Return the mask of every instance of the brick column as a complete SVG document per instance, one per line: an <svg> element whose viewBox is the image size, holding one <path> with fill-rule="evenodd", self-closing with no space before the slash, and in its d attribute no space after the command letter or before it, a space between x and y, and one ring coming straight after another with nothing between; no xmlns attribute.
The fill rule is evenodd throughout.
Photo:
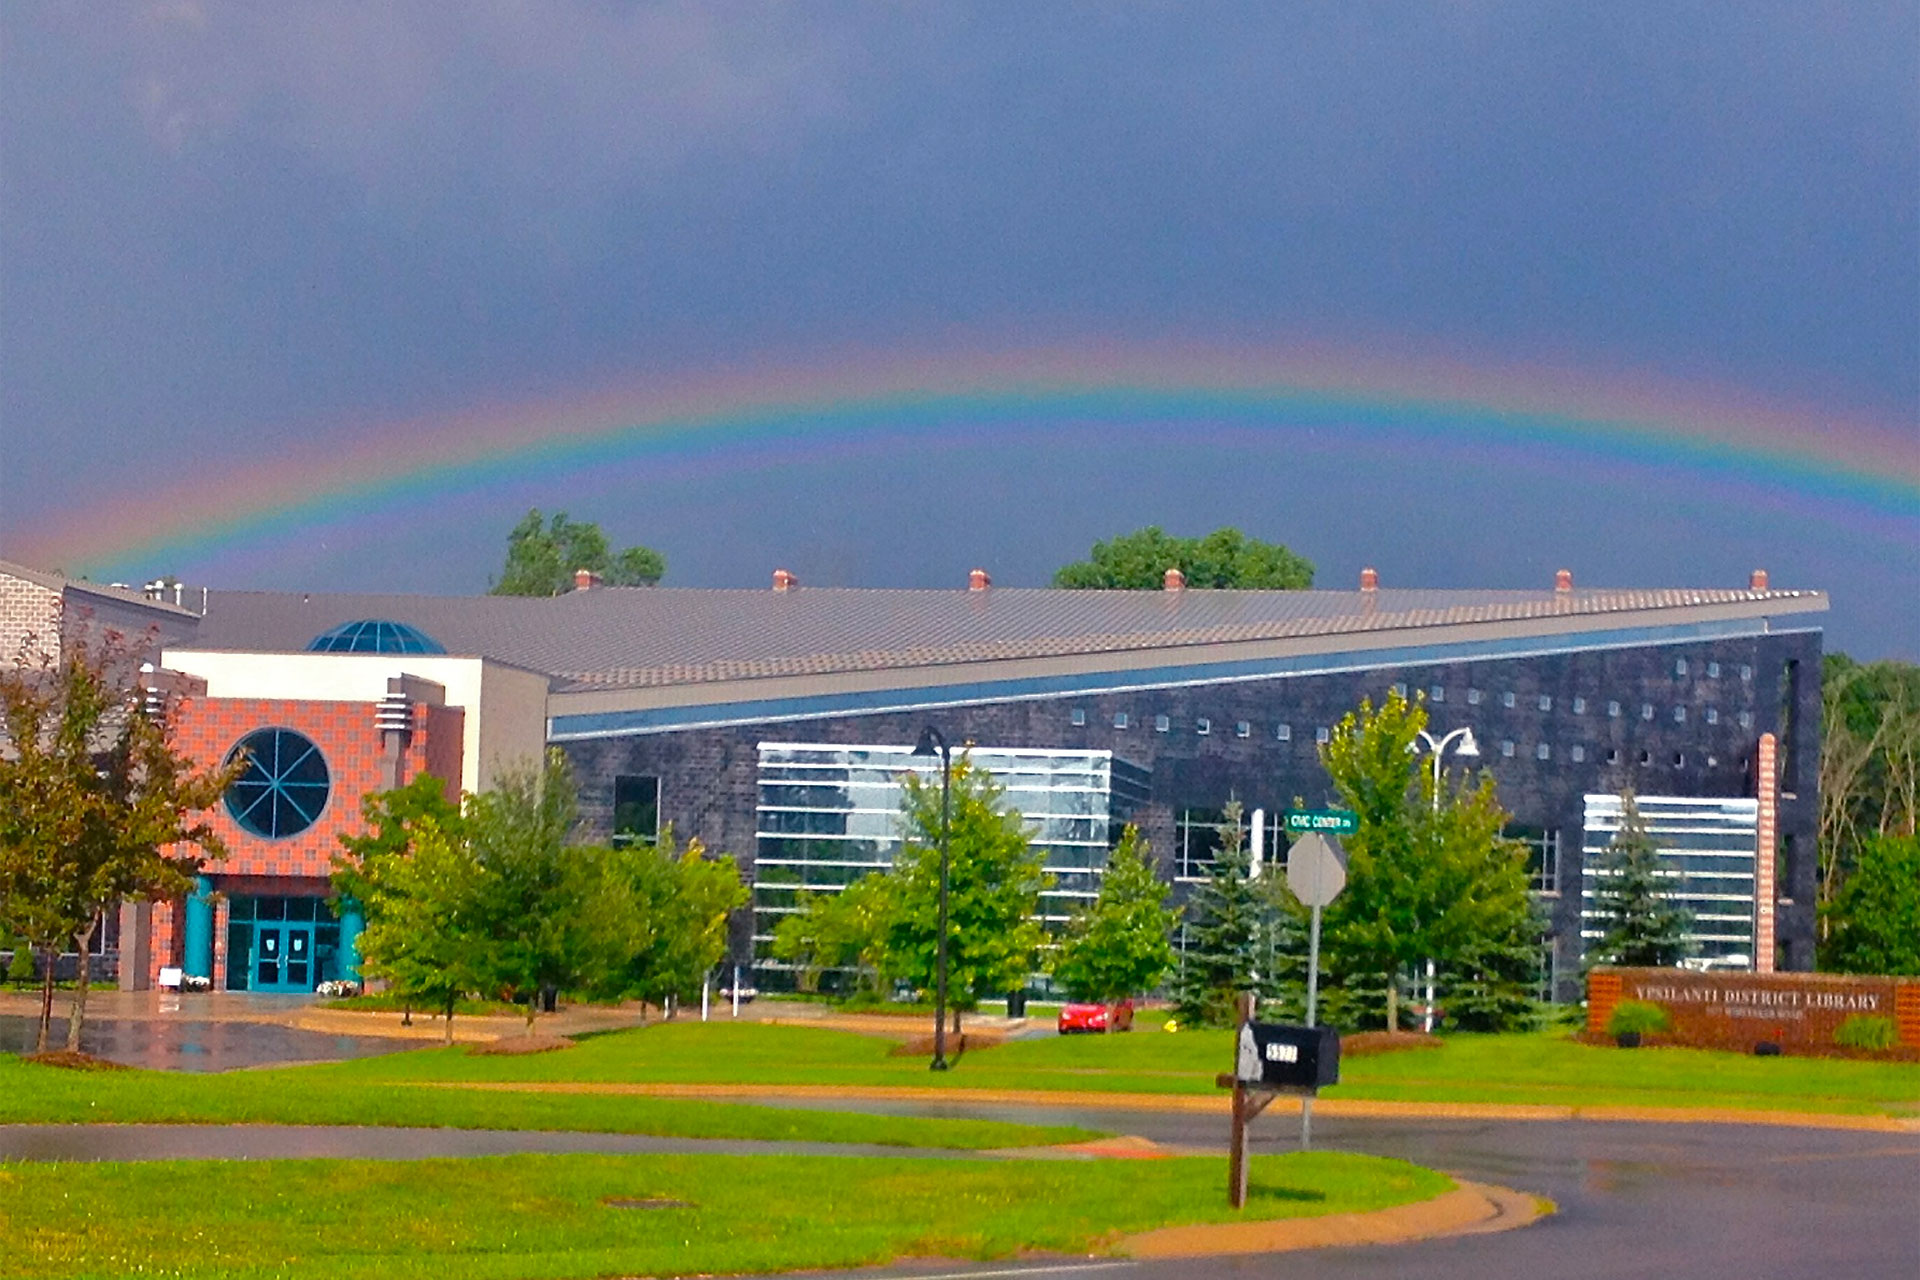
<svg viewBox="0 0 1920 1280"><path fill-rule="evenodd" d="M1588 977L1588 1033L1599 1035L1604 1034L1609 1020L1623 993L1624 981L1619 973L1596 968Z"/></svg>
<svg viewBox="0 0 1920 1280"><path fill-rule="evenodd" d="M1776 874L1779 782L1777 767L1777 739L1769 732L1760 736L1756 756L1756 793L1758 802L1755 869L1754 972L1772 974L1775 969L1776 933Z"/></svg>

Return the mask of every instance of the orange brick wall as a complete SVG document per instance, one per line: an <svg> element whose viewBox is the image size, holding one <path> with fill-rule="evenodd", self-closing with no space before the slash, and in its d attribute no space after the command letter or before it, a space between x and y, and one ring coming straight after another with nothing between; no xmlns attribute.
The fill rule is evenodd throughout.
<svg viewBox="0 0 1920 1280"><path fill-rule="evenodd" d="M1896 987L1895 1000L1895 1013L1899 1043L1920 1049L1920 980L1901 980Z"/></svg>
<svg viewBox="0 0 1920 1280"><path fill-rule="evenodd" d="M1588 992L1588 1013L1587 1030L1594 1034L1604 1034L1611 1015L1621 999L1624 987L1623 977L1616 973L1597 970L1589 975Z"/></svg>
<svg viewBox="0 0 1920 1280"><path fill-rule="evenodd" d="M316 743L326 760L331 782L328 804L314 824L299 834L282 840L267 840L240 829L223 804L215 806L208 818L228 851L226 858L208 862L203 873L216 879L231 876L286 878L286 891L313 893L330 874L341 835L362 832L361 800L382 787L381 746L374 703L273 699L231 699L192 696L180 698L174 705L177 747L197 761L214 765L224 760L245 736L258 729L276 727L298 731ZM464 716L459 708L416 706L405 766L407 778L429 771L446 780L449 799L458 799ZM182 902L155 904L151 979L160 968L182 964ZM215 988L225 989L228 907L216 898L213 945ZM256 883L247 892L265 891Z"/></svg>
<svg viewBox="0 0 1920 1280"><path fill-rule="evenodd" d="M246 735L260 728L279 727L300 732L321 748L333 786L327 806L313 826L287 839L267 840L242 830L222 804L211 812L211 822L229 852L225 859L208 864L207 874L328 877L341 835L362 831L361 797L382 788L381 745L372 703L194 697L182 699L177 710L177 744L197 761L222 762ZM408 777L427 770L429 759L452 772L451 788L457 788L462 715L455 709L414 706L415 730L407 752L406 769Z"/></svg>

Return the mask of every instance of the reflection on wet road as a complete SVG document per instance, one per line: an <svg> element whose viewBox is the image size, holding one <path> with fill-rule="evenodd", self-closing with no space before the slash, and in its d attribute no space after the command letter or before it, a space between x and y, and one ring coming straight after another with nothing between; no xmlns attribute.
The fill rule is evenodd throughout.
<svg viewBox="0 0 1920 1280"><path fill-rule="evenodd" d="M363 1057L416 1047L414 1043L386 1038L327 1034L262 1022L178 1020L166 1018L92 1020L83 1028L81 1049L89 1054L138 1067L203 1072L285 1063ZM30 1017L0 1015L0 1052L30 1053L34 1047L37 1023ZM57 1047L65 1041L65 1016L56 1016L52 1040Z"/></svg>

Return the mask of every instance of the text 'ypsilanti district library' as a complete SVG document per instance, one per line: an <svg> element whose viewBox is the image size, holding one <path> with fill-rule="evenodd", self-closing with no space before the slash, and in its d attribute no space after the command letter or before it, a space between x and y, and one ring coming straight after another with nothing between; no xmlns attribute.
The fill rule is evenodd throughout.
<svg viewBox="0 0 1920 1280"><path fill-rule="evenodd" d="M769 589L608 588L583 573L574 592L549 599L105 587L0 562L0 648L10 654L61 614L156 637L148 697L172 702L184 749L209 762L246 750L251 763L213 818L229 851L182 902L128 903L98 936L102 966L134 990L174 967L227 991L300 992L355 973L356 915L330 906L330 860L360 821L362 796L431 773L457 795L558 746L578 775L587 840L651 839L662 825L737 857L754 890L733 926L732 957L769 989L792 983L765 951L774 926L803 890L832 891L891 861L900 841L901 775L939 766L910 752L926 724L968 748L1031 824L1057 882L1042 911L1060 919L1092 894L1123 824L1138 823L1169 881L1204 877L1229 798L1269 812L1333 799L1317 750L1343 714L1395 687L1424 697L1435 737L1464 728L1445 764L1489 769L1533 858L1533 886L1551 918L1542 994L1576 998L1584 943L1595 936L1592 871L1620 823L1620 792L1635 791L1703 963L1733 971L1812 968L1823 592L1771 589L1762 572L1740 588L1585 589L1565 573L1541 590L1423 590L1381 586L1368 570L1351 591L1188 590L1175 571L1160 592L998 588L980 570L950 591L810 588L780 570Z"/></svg>

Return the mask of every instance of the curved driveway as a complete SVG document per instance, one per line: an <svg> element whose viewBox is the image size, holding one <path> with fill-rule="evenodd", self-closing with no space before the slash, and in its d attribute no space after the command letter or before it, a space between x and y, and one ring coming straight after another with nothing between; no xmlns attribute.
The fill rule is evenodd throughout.
<svg viewBox="0 0 1920 1280"><path fill-rule="evenodd" d="M1769 1277L1911 1280L1920 1275L1920 1136L1744 1125L1533 1121L1360 1119L1320 1116L1315 1121L1316 1146L1387 1155L1550 1197L1558 1213L1522 1230L1400 1246L1352 1248L1259 1257L1101 1264L1004 1264L975 1268L903 1267L890 1274L1017 1275L1161 1280L1272 1276L1293 1280L1414 1274L1433 1280L1493 1280L1535 1276L1557 1280L1631 1280L1655 1276L1689 1280L1754 1280ZM525 1150L638 1152L652 1150L763 1151L782 1144L714 1143L593 1134L131 1126L0 1128L0 1158L148 1159L169 1156L412 1156ZM846 1102L844 1109L1066 1123L1142 1135L1164 1144L1225 1150L1224 1116L1102 1111L1096 1107ZM1255 1150L1289 1150L1298 1145L1297 1119L1286 1116L1256 1122ZM852 1155L888 1154L888 1148L809 1148Z"/></svg>
<svg viewBox="0 0 1920 1280"><path fill-rule="evenodd" d="M1314 1145L1403 1158L1470 1178L1544 1195L1557 1203L1558 1213L1522 1230L1406 1245L1327 1250L1260 1257L1140 1262L1061 1275L1147 1280L1272 1276L1293 1279L1416 1275L1425 1280L1643 1280L1760 1280L1786 1276L1830 1280L1913 1280L1920 1275L1920 1136L1744 1125L1543 1121L1381 1120L1316 1116ZM1030 1108L939 1105L887 1110L1077 1124L1144 1135L1162 1143L1225 1149L1225 1116L1105 1112L1092 1108ZM1297 1117L1257 1120L1254 1129L1256 1151L1293 1150L1299 1145ZM897 1274L928 1276L924 1267Z"/></svg>

